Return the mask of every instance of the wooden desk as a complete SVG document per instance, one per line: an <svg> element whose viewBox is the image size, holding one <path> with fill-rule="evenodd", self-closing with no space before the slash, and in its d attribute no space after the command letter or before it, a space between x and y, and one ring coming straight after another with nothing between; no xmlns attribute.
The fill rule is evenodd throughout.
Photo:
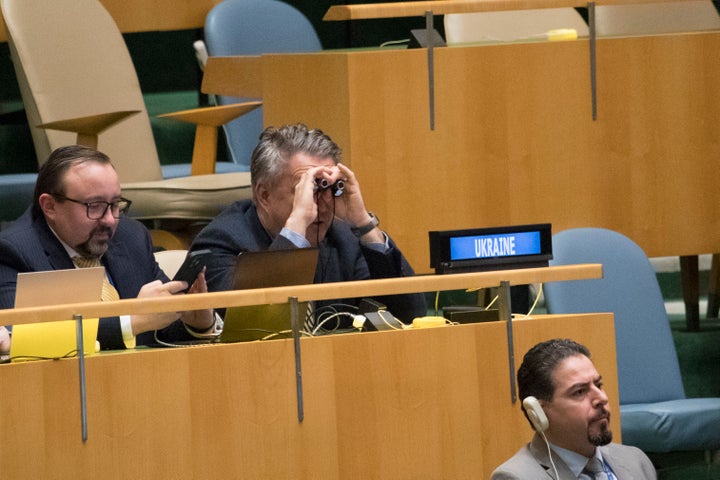
<svg viewBox="0 0 720 480"><path fill-rule="evenodd" d="M434 130L430 130L427 53L425 49L353 51L211 59L207 72L217 67L221 78L204 86L204 91L240 96L262 96L266 126L301 121L324 130L344 149L344 159L359 177L368 209L373 210L418 272L430 271L427 231L550 222L555 232L574 227L595 226L619 231L636 241L650 257L681 256L686 309L691 330L699 325L697 274L697 254L720 252L720 189L720 171L713 166L720 153L715 125L720 117L720 64L714 59L720 46L720 32L597 39L597 121L592 120L588 40L434 48Z"/></svg>
<svg viewBox="0 0 720 480"><path fill-rule="evenodd" d="M77 359L0 365L0 429L4 434L0 449L0 463L6 478L238 478L484 478L531 437L532 432L510 395L506 322L320 337L301 339L305 420L298 422L293 341L285 340L100 354L86 358L88 438L82 442ZM93 316L286 301L292 295L300 300L378 294L493 286L504 280L513 284L600 278L600 264L436 276L201 294L146 300L128 300L0 311L0 324L45 321L74 313ZM514 356L519 359L537 341L560 336L573 338L590 347L615 411L611 427L620 435L617 377L612 313L582 315L544 316L514 321Z"/></svg>
<svg viewBox="0 0 720 480"><path fill-rule="evenodd" d="M303 121L330 134L344 149L344 159L359 177L368 209L373 210L418 271L429 271L428 231L549 222L555 232L578 226L606 227L623 233L639 243L650 257L692 255L720 251L720 189L720 173L713 163L720 153L715 126L720 116L720 63L712 60L720 47L720 32L639 37L597 39L598 121L591 118L588 40L477 46L435 49L435 131L429 129L427 55L424 49L282 54L235 60L236 96L246 87L261 90L266 125ZM242 68L260 67L249 76L250 84L244 83Z"/></svg>
<svg viewBox="0 0 720 480"><path fill-rule="evenodd" d="M491 471L530 439L532 433L517 404L510 402L504 321L464 326L319 337L302 340L305 420L297 422L292 340L97 355L87 359L88 441L82 443L80 431L76 359L0 365L0 427L3 433L0 456L4 478L151 479L163 478L332 479L488 478ZM618 396L612 314L545 317L515 322L515 354L518 359L536 342L556 336L573 337L590 348L611 400L613 433L620 435Z"/></svg>

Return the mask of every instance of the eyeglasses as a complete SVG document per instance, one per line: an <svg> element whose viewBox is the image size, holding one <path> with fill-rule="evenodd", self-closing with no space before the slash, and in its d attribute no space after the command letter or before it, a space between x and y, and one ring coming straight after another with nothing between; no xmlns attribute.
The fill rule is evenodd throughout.
<svg viewBox="0 0 720 480"><path fill-rule="evenodd" d="M122 215L126 214L130 207L132 202L129 200L121 197L120 199L114 202L97 201L91 202L84 202L67 197L61 194L53 194L54 197L83 205L86 207L87 218L94 220L98 220L104 217L109 209L110 209L112 216L117 219Z"/></svg>

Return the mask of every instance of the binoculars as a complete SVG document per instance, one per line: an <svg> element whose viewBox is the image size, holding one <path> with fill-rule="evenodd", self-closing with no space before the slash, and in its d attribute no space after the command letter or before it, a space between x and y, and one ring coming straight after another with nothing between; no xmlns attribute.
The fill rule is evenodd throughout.
<svg viewBox="0 0 720 480"><path fill-rule="evenodd" d="M344 183L342 180L338 180L334 183L330 184L327 179L321 178L315 178L315 191L324 190L330 188L333 194L333 196L338 197L342 195L344 187Z"/></svg>

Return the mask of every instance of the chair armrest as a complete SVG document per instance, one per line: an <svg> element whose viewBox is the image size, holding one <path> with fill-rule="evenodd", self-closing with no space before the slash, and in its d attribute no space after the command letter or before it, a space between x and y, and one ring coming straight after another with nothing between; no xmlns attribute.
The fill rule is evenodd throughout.
<svg viewBox="0 0 720 480"><path fill-rule="evenodd" d="M158 118L166 118L196 124L196 131L191 168L191 175L214 174L217 152L218 127L261 106L263 102L257 101L251 101L236 104L192 109L158 115Z"/></svg>
<svg viewBox="0 0 720 480"><path fill-rule="evenodd" d="M43 123L36 126L39 128L51 129L77 133L77 144L97 148L98 136L102 131L127 118L140 112L139 110L129 110L127 111L117 111L88 116Z"/></svg>

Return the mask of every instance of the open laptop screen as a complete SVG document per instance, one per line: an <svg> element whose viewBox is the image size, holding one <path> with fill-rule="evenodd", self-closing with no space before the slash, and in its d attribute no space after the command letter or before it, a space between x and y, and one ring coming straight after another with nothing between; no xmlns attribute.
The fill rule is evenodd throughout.
<svg viewBox="0 0 720 480"><path fill-rule="evenodd" d="M34 307L100 301L102 297L102 289L105 272L104 267L19 273L17 279L15 307ZM76 321L67 319L59 319L55 322L15 325L13 329L10 356L11 361L73 356L77 349L76 336ZM93 319L83 319L83 344L86 354L94 354L98 327L98 318Z"/></svg>
<svg viewBox="0 0 720 480"><path fill-rule="evenodd" d="M313 283L318 257L318 248L300 248L298 249L274 250L248 252L243 252L238 255L233 281L233 290L276 287L294 285L309 284Z"/></svg>
<svg viewBox="0 0 720 480"><path fill-rule="evenodd" d="M309 284L313 283L319 251L315 248L303 248L305 249L273 250L241 253L238 257L232 289L270 288L274 287ZM288 338L291 327L289 302L278 304L231 307L226 310L223 331L220 338L221 342L236 342L275 338ZM303 318L307 309L307 302L300 304L299 311Z"/></svg>

